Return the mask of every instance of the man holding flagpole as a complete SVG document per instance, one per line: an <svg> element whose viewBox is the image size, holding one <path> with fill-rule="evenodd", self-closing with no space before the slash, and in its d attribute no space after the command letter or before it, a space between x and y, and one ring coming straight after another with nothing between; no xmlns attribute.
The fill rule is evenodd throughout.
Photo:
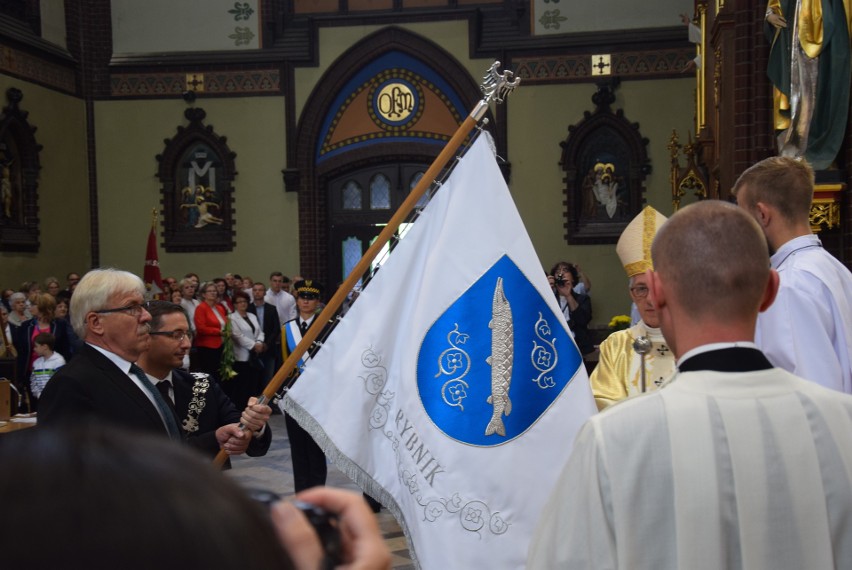
<svg viewBox="0 0 852 570"><path fill-rule="evenodd" d="M474 143L340 323L282 401L282 407L309 432L332 461L395 515L406 535L411 554L422 568L523 568L530 536L549 492L566 460L577 428L596 410L584 367L484 134Z"/></svg>

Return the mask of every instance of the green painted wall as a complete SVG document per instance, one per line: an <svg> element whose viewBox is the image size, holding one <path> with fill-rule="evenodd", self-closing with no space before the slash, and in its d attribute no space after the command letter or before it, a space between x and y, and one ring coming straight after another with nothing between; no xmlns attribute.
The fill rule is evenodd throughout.
<svg viewBox="0 0 852 570"><path fill-rule="evenodd" d="M594 84L522 86L509 98L508 126L509 158L512 163L511 190L543 265L547 269L558 260L566 260L580 265L592 281L593 325L606 325L613 315L629 313L630 303L626 283L627 279L615 251L615 245L569 245L565 239L565 220L563 172L559 164L562 149L558 144L568 136L568 127L582 120L584 111L595 110L591 98L596 88ZM646 179L646 202L668 217L672 213L671 190L668 178L670 159L666 148L673 128L683 136L693 123L693 79L682 79L647 81L624 81L617 90L613 109L623 109L627 120L639 123L641 134L650 140L647 147L652 172Z"/></svg>
<svg viewBox="0 0 852 570"><path fill-rule="evenodd" d="M202 94L195 104L206 111L205 125L212 125L216 134L226 137L229 148L236 153L234 191L236 247L232 252L210 253L168 253L160 246L159 259L163 275L180 276L192 270L205 279L233 272L266 282L273 269L296 274L299 261L298 246L297 196L285 193L281 171L285 166L284 131L284 100L280 97L205 99ZM161 190L156 174L159 165L154 156L164 151L164 139L175 137L178 125L188 125L183 115L186 105L179 97L172 101L117 101L96 103L96 125L100 220L101 265L118 267L141 274L152 209L160 206ZM158 230L158 244L162 225L161 219Z"/></svg>
<svg viewBox="0 0 852 570"><path fill-rule="evenodd" d="M66 273L73 271L84 271L90 266L89 210L85 129L85 106L79 99L12 77L0 75L0 93L4 94L9 87L16 87L24 93L19 108L29 112L28 122L37 129L34 137L43 148L39 155L41 167L39 178L38 198L40 225L40 251L36 253L0 252L0 286L16 288L25 280L43 281L45 277L56 276L64 285ZM3 107L7 104L3 94Z"/></svg>

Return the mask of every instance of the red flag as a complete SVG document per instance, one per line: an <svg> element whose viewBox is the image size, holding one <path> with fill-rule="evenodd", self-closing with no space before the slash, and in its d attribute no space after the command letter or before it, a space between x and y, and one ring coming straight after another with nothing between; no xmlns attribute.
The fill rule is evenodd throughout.
<svg viewBox="0 0 852 570"><path fill-rule="evenodd" d="M149 234L147 245L144 271L143 276L147 291L147 297L154 298L158 295L163 292L163 284L159 266L156 239L155 227L153 225Z"/></svg>

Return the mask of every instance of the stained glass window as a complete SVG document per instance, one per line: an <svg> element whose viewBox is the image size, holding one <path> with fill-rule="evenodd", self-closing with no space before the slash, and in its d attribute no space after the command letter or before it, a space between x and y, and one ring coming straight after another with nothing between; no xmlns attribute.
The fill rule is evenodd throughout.
<svg viewBox="0 0 852 570"><path fill-rule="evenodd" d="M383 174L378 174L372 178L370 185L370 209L390 209L391 205L390 192L390 180Z"/></svg>
<svg viewBox="0 0 852 570"><path fill-rule="evenodd" d="M341 243L342 255L342 276L345 279L355 267L361 258L362 254L362 245L361 240L354 236L345 238ZM360 289L361 283L360 279L357 285Z"/></svg>
<svg viewBox="0 0 852 570"><path fill-rule="evenodd" d="M351 180L345 184L342 191L343 205L343 210L358 210L362 209L362 189L355 181Z"/></svg>
<svg viewBox="0 0 852 570"><path fill-rule="evenodd" d="M416 186L420 181L425 173L424 171L418 171L412 178L409 187L409 192L413 191ZM421 208L425 207L428 202L429 198L429 192L427 191L421 197L418 201L416 205L417 208Z"/></svg>

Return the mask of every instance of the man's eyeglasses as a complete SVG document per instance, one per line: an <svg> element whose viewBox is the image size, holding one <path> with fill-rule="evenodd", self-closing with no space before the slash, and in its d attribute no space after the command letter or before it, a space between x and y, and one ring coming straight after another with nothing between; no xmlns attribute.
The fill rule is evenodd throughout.
<svg viewBox="0 0 852 570"><path fill-rule="evenodd" d="M630 288L631 293L638 298L644 298L648 295L649 291L648 287L643 285L639 286L631 287Z"/></svg>
<svg viewBox="0 0 852 570"><path fill-rule="evenodd" d="M137 303L133 303L122 307L107 309L92 311L97 314L103 314L118 313L120 312L125 313L137 319L141 317L146 307L145 305Z"/></svg>
<svg viewBox="0 0 852 570"><path fill-rule="evenodd" d="M175 330L171 331L157 331L148 333L151 335L161 336L165 336L169 337L178 342L182 342L184 339L188 339L192 341L194 337L193 333L189 331L179 330Z"/></svg>

